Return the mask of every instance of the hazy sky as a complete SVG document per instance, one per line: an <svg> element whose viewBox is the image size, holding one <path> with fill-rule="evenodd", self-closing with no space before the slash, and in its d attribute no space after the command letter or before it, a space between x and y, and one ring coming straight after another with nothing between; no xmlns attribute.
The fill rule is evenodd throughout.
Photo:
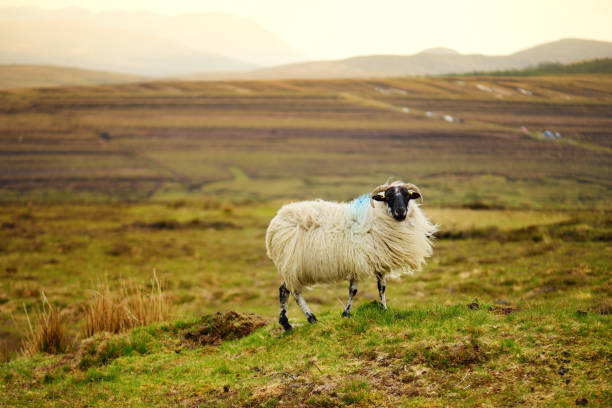
<svg viewBox="0 0 612 408"><path fill-rule="evenodd" d="M612 0L428 0L180 0L0 0L0 7L32 5L44 8L60 8L75 5L95 11L117 9L134 11L143 10L172 15L197 12L224 12L252 19L264 26L293 47L313 58L324 59L379 53L410 54L429 47L446 46L465 53L506 54L540 43L568 37L595 39L612 41Z"/></svg>

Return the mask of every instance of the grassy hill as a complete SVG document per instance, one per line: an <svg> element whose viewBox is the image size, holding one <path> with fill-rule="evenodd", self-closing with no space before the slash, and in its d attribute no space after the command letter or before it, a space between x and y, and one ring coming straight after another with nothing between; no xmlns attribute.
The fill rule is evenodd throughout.
<svg viewBox="0 0 612 408"><path fill-rule="evenodd" d="M71 85L72 86L106 84L133 82L141 82L149 79L149 78L141 76L100 71L96 71L65 67L38 65L20 65L12 64L10 65L0 65L0 89L43 87Z"/></svg>
<svg viewBox="0 0 612 408"><path fill-rule="evenodd" d="M58 354L35 353L31 356L11 356L9 362L0 363L1 406L227 406L388 406L572 406L586 402L591 406L607 406L612 399L609 367L611 362L612 294L609 282L609 241L612 234L610 212L467 210L424 207L424 211L442 227L434 255L423 272L388 283L389 312L382 312L376 304L375 280L360 283L352 319L340 318L347 291L346 283L318 286L304 295L321 321L309 326L292 300L288 313L295 330L285 334L275 321L278 310L278 277L262 246L265 227L279 203L215 208L198 201L191 204L67 205L4 206L0 218L0 243L7 251L0 255L3 277L0 295L3 339L17 339L29 330L23 310L26 306L36 329L41 290L58 311L59 318L68 333L69 347ZM91 336L82 333L90 302L101 295L96 282L106 282L121 298L114 298L119 311L125 305L121 282L128 277L147 293L151 290L148 278L155 267L171 312L166 321L113 334L98 332Z"/></svg>

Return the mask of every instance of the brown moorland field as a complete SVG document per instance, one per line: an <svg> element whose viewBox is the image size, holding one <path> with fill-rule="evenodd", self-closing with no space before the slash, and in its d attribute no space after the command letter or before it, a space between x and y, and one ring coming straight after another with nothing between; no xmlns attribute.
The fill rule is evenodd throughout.
<svg viewBox="0 0 612 408"><path fill-rule="evenodd" d="M145 199L170 200L209 195L232 202L318 196L345 200L392 176L406 178L426 188L429 203L455 205L477 202L513 208L604 208L610 197L611 118L612 77L605 75L528 78L482 77L363 80L158 83L3 91L0 95L0 197L3 201ZM561 132L561 139L547 140L543 131Z"/></svg>

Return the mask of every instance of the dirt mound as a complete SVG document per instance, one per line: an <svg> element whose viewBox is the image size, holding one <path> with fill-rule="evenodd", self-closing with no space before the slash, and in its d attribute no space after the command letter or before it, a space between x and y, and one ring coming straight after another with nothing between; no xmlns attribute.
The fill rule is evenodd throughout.
<svg viewBox="0 0 612 408"><path fill-rule="evenodd" d="M232 311L224 313L217 312L215 315L206 315L202 317L202 326L188 332L184 336L186 340L204 345L217 345L226 340L232 340L244 337L261 327L265 326L268 322L260 316L252 314L241 314Z"/></svg>

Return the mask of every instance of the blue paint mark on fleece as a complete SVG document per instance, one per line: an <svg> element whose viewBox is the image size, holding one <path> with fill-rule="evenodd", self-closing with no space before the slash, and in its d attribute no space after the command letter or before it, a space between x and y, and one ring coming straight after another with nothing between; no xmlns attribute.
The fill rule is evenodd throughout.
<svg viewBox="0 0 612 408"><path fill-rule="evenodd" d="M370 205L370 198L368 194L364 194L356 198L352 201L350 203L351 212L354 219L359 222L364 222Z"/></svg>

